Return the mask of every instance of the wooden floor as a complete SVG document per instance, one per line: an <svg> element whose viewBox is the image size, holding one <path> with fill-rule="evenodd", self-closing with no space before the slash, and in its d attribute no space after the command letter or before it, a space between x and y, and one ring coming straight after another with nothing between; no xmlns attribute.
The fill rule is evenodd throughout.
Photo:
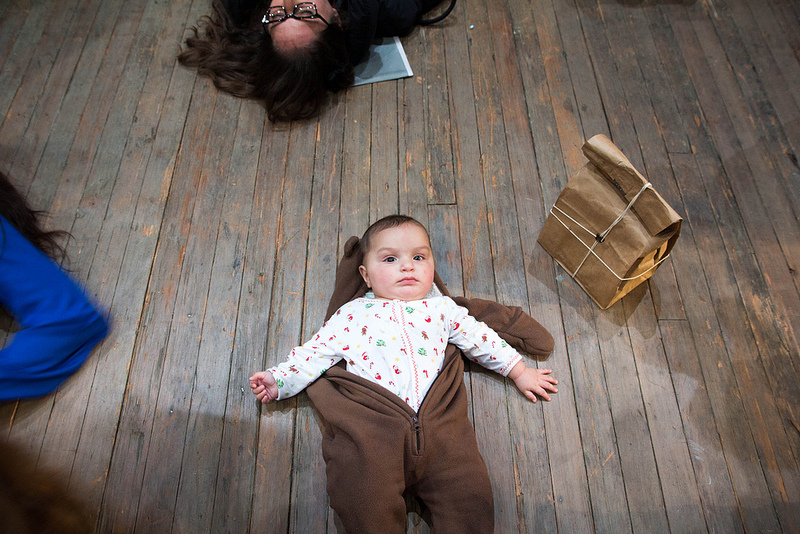
<svg viewBox="0 0 800 534"><path fill-rule="evenodd" d="M55 394L39 400L0 404L0 436L33 452L42 468L57 469L96 514L97 532L341 532L341 526L327 506L318 421L305 395L261 410L248 390L247 376L280 359L319 327L332 289L334 269L344 242L383 214L408 213L429 225L438 267L451 292L522 306L553 333L557 348L546 362L561 382L553 402L531 404L508 382L476 368L466 374L478 439L492 474L498 533L800 532L800 100L800 0L460 0L446 23L416 31L403 40L415 77L339 92L319 120L275 127L258 104L219 94L207 80L176 64L175 55L188 27L209 11L209 0L0 0L0 164L37 208L50 211L49 227L71 230L70 267L114 317L114 330L81 370ZM609 136L686 220L675 251L652 280L606 311L601 311L535 241L548 211L570 175L584 164L581 143L598 132ZM427 532L429 527L411 512L408 531Z"/></svg>

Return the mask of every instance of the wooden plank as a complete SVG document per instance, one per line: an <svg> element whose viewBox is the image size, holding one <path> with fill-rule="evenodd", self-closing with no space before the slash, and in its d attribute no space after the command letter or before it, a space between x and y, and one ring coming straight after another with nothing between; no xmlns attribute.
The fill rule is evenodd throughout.
<svg viewBox="0 0 800 534"><path fill-rule="evenodd" d="M96 357L89 359L71 381L57 393L41 454L50 464L65 469L72 469L76 459L77 448L82 447L81 459L89 462L82 463L71 481L97 510L102 499L102 484L88 482L101 480L106 471L115 429L118 404L122 397L127 369L126 362L116 359L110 345L103 344L96 352ZM87 277L88 287L100 303L111 303L124 250L117 246L117 236L128 229L124 227L119 231L115 224L104 225L120 162L129 133L138 96L146 72L137 71L132 61L122 77L96 93L106 99L116 102L96 149L99 155L90 169L78 208L79 215L70 229L73 236L72 268ZM99 72L101 77L122 75L120 63L125 67L127 53L133 50L147 54L145 47L134 45L142 15L141 7L132 3L127 5L109 42L111 48L125 50L125 55L109 52ZM116 88L130 86L133 97L118 93ZM150 44L149 30L145 28L143 40ZM67 214L54 212L54 216L67 220ZM159 14L155 19L159 25L163 20ZM102 258L95 267L93 263L97 257ZM96 400L90 403L90 394ZM137 74L142 80L137 83ZM124 221L124 212L119 214ZM87 449L92 452L85 456Z"/></svg>
<svg viewBox="0 0 800 534"><path fill-rule="evenodd" d="M14 443L28 453L37 458L41 449L45 431L50 415L53 403L52 395L18 401L8 434L8 440Z"/></svg>
<svg viewBox="0 0 800 534"><path fill-rule="evenodd" d="M631 340L631 327L625 327L627 320L625 310L632 304L620 302L596 316L595 325L600 343L602 366L605 379L601 386L606 388L612 417L613 432L616 439L633 532L670 532L654 450L653 440L646 415L645 398L641 387ZM631 300L635 308L638 303Z"/></svg>
<svg viewBox="0 0 800 534"><path fill-rule="evenodd" d="M620 496L625 494L619 455L614 434L608 396L602 385L605 379L601 363L599 341L594 325L594 306L580 287L559 269L556 274L572 380L572 389L578 413L594 526L597 531L620 532L631 531L631 521L627 504ZM570 73L562 53L562 39L559 34L553 4L545 3L537 11L534 21L538 36L554 119L553 131L558 133L561 154L555 153L554 160L546 163L547 174L542 174L541 184L546 206L551 206L566 183L566 179L584 165L584 160L580 150L583 141L575 100L570 88Z"/></svg>
<svg viewBox="0 0 800 534"><path fill-rule="evenodd" d="M370 221L375 221L385 216L398 213L399 203L399 173L400 161L398 151L398 94L397 87L400 82L392 81L377 84L373 84L373 105L371 126L372 130L370 147L372 154L370 161Z"/></svg>
<svg viewBox="0 0 800 534"><path fill-rule="evenodd" d="M217 532L236 532L248 530L253 514L261 514L261 510L252 510L251 495L265 490L254 486L258 451L258 434L260 411L257 402L248 391L247 380L254 371L265 368L266 333L268 325L268 310L272 296L278 228L284 187L286 158L289 142L289 128L276 128L266 121L263 110L258 112L264 130L260 143L258 161L249 158L232 158L230 171L233 175L256 172L256 180L250 213L250 229L247 239L242 288L231 367L230 390L226 408L226 423L224 428L211 531ZM249 107L255 115L256 102L243 105L244 113ZM236 383L244 388L246 392L237 394Z"/></svg>
<svg viewBox="0 0 800 534"><path fill-rule="evenodd" d="M749 6L755 18L760 30L760 36L769 48L782 73L788 88L797 103L800 98L800 63L797 52L800 52L800 38L797 34L800 29L800 22L795 16L786 20L786 2L759 3L752 0L748 0Z"/></svg>
<svg viewBox="0 0 800 534"><path fill-rule="evenodd" d="M794 57L796 63L800 58L800 36L798 36L800 28L800 21L797 20L800 15L786 0L772 0L769 5L776 15L775 20L776 26L773 31L777 39L784 41L788 47L790 52Z"/></svg>
<svg viewBox="0 0 800 534"><path fill-rule="evenodd" d="M597 332L592 315L594 304L578 285L562 271L556 275L556 280L560 283L559 292L573 385L573 393L577 407L585 465L588 477L588 484L591 500L594 529L599 532L632 532L632 519L628 508L625 488L619 448L617 444L608 391L604 383L605 377ZM558 388L563 392L565 387L563 383Z"/></svg>
<svg viewBox="0 0 800 534"><path fill-rule="evenodd" d="M741 395L749 396L748 390L753 387L759 390L758 413L748 412L751 426L755 429L753 436L762 463L777 465L764 471L782 523L790 525L797 521L793 510L786 506L785 493L796 484L797 472L790 457L797 457L797 437L795 429L784 427L786 419L775 414L775 408L787 410L786 401L793 403L798 394L787 396L782 387L776 390L775 385L785 379L785 373L796 376L784 350L773 351L774 346L781 346L780 336L773 336L769 345L762 350L760 355L770 373L769 380L776 393L764 394L760 388L768 390L761 365L753 367L752 359L744 357L745 351L757 352L751 335L755 334L757 344L765 339L760 332L778 329L777 321L771 313L765 315L761 310L770 310L769 298L765 298L761 268L771 287L782 285L779 278L774 280L771 273L776 271L763 259L770 254L775 254L776 244L772 233L760 231L758 239L750 241L744 230L742 220L748 228L763 228L768 222L763 219L766 215L757 199L745 196L753 189L741 190L742 185L752 180L736 139L731 139L734 127L730 124L727 113L717 108L724 97L713 92L728 90L709 86L703 82L711 77L706 72L707 67L689 52L684 54L699 94L698 100L708 121L731 185L721 178L721 170L717 170L718 163L707 156L699 160L701 173L718 219L718 227L726 241L724 249L737 252L729 255L738 285L738 291L748 304L746 309L739 310L720 302L718 309L720 324L730 347L731 362L740 381ZM699 48L695 34L685 21L691 13L670 13L678 42L683 49ZM748 519L771 525L776 521L768 510L754 507L759 513ZM709 279L713 295L731 294L713 287L724 277L716 275ZM734 321L750 321L752 333L734 327ZM751 245L759 256L760 269L753 264L754 258L746 252ZM778 428L767 432L756 431L760 426L776 424ZM753 201L731 205L734 194L737 199L746 198ZM703 260L706 265L713 265L718 259ZM747 319L733 317L747 311ZM775 366L782 368L782 372L776 375ZM797 378L790 378L790 384L797 384ZM722 194L730 187L734 192ZM707 253L705 245L700 250ZM748 403L745 408L753 407Z"/></svg>
<svg viewBox="0 0 800 534"><path fill-rule="evenodd" d="M206 309L213 313L213 321L206 323L203 328L183 456L184 458L173 523L173 531L195 532L208 530L211 524L214 493L207 490L216 483L223 427L227 419L224 408L228 390L235 390L237 385L243 395L245 382L230 383L232 342L235 328L242 276L242 244L246 241L255 172L242 176L227 171L236 156L245 157L242 151L252 152L254 145L253 136L260 142L260 137L251 131L263 125L263 121L249 119L245 124L246 147L242 147L241 134L237 128L231 156L223 152L213 164L219 178L227 181L221 195L224 199L214 250ZM260 114L240 111L241 101L221 94L216 101L229 100L225 106L225 121L233 123L236 118L242 124L242 114L257 118Z"/></svg>
<svg viewBox="0 0 800 534"><path fill-rule="evenodd" d="M416 77L407 78L400 82L399 91L401 102L399 106L398 141L397 151L399 158L398 213L405 214L414 217L427 227L428 223L428 210L430 167L428 145L426 139L427 124L425 114L426 99L424 85L429 55L425 53L426 31L415 31L404 43L405 50L416 71Z"/></svg>
<svg viewBox="0 0 800 534"><path fill-rule="evenodd" d="M13 44L7 54L7 58L0 70L0 76L4 81L0 93L0 116L5 121L13 99L18 91L29 65L33 62L29 50L34 50L42 35L48 22L62 21L57 15L59 8L59 2L35 2L30 8ZM2 160L7 161L11 159L12 154L1 153Z"/></svg>
<svg viewBox="0 0 800 534"><path fill-rule="evenodd" d="M12 174L33 176L54 119L58 115L60 105L71 79L92 21L98 9L98 1L82 3L79 7L72 2L63 4L64 13L72 13L71 19L66 23L58 17L51 18L33 54L37 59L35 72L28 71L8 112L16 126L0 130L0 144L15 148L16 152L8 162Z"/></svg>
<svg viewBox="0 0 800 534"><path fill-rule="evenodd" d="M18 403L17 401L6 401L0 404L0 439L4 443L9 442L8 437L11 428Z"/></svg>
<svg viewBox="0 0 800 534"><path fill-rule="evenodd" d="M773 389L777 391L784 389L784 383L793 384L797 381L793 378L798 368L792 368L790 361L794 352L790 347L788 355L781 333L781 321L773 317L774 313L768 294L776 281L771 277L762 275L761 268L754 261L751 254L731 254L731 258L744 299L748 304L747 309L757 343L761 346L767 368L775 376L771 380ZM768 240L763 238L763 232L758 232L758 239L750 239L741 227L744 223L740 221L747 213L728 215L736 209L724 196L715 203L721 215L720 226L723 232L723 238L730 243L728 247L733 250L748 250L755 248L757 254L759 245ZM781 394L782 399L788 399L794 406L783 409L796 410L796 405L792 401L797 398L797 393ZM729 175L739 178L741 176L739 167L725 167L729 169ZM713 118L720 116L716 112L709 115ZM762 217L767 215L762 211L756 210ZM792 334L792 325L788 325L789 333ZM791 348L792 337L787 340ZM744 193L749 193L753 189L746 189ZM747 220L760 223L753 220L751 215ZM789 432L789 436L794 436L795 432ZM739 202L739 209L743 208Z"/></svg>
<svg viewBox="0 0 800 534"><path fill-rule="evenodd" d="M126 384L124 402L118 407L120 419L106 478L102 507L99 511L99 527L101 531L128 530L133 529L144 460L149 430L146 426L156 400L145 399L149 388L156 387L150 394L157 392L159 359L148 354L158 354L162 342L150 337L149 319L162 326L164 319L155 314L152 301L159 291L150 292L148 286L152 274L157 285L159 266L155 259L159 236L169 241L173 236L166 231L161 235L162 219L169 194L178 151L195 80L195 73L184 69L175 69L174 48L181 35L176 29L178 19L185 22L188 2L171 4L165 25L155 49L154 56L137 110L137 119L130 132L129 145L122 160L118 176L127 177L110 203L122 223L132 205L131 198L137 197L112 305L116 323L107 342L121 362L126 362L130 380ZM167 314L173 303L166 294L160 304L166 305L162 313ZM165 243L160 246L159 261L165 253ZM194 182L188 181L175 186L178 190ZM158 346L148 348L147 343L153 343ZM167 334L164 327L158 335Z"/></svg>
<svg viewBox="0 0 800 534"><path fill-rule="evenodd" d="M460 248L458 232L458 208L454 205L434 205L428 207L428 230L434 255L435 268L440 277L448 288L460 292L463 287L460 260Z"/></svg>
<svg viewBox="0 0 800 534"><path fill-rule="evenodd" d="M734 2L729 6L719 5L714 19L718 34L723 36L726 50L735 50L736 54L729 54L729 60L736 71L750 108L756 118L772 161L783 180L783 188L792 206L795 217L800 217L800 170L789 154L800 154L800 64L786 48L786 40L776 41L777 34L773 29L777 24L768 5L752 9L743 2Z"/></svg>
<svg viewBox="0 0 800 534"><path fill-rule="evenodd" d="M229 394L245 396L248 392L246 377L240 377L239 382L231 382L233 345L243 276L243 254L246 249L251 207L255 182L255 164L263 118L251 108L242 109L241 100L228 95L219 94L217 99L218 105L225 99L225 122L237 123L233 144L229 153L221 152L213 163L223 188L218 194L222 204L213 252L206 310L206 317L212 320L204 320L194 380L179 483L171 532L201 532L210 531L216 494L210 488L216 488L224 427L227 423L226 400ZM252 173L240 174L229 171L237 158L245 160L249 155L253 161Z"/></svg>
<svg viewBox="0 0 800 534"><path fill-rule="evenodd" d="M319 121L310 208L308 248L306 259L306 279L304 296L303 326L300 341L304 342L312 337L324 322L329 299L333 291L336 268L338 264L338 228L342 172L341 164L345 107L343 100L338 100ZM306 395L301 395L298 399L294 460L292 467L292 487L290 532L325 533L329 509L326 488L326 473L321 451L321 424Z"/></svg>
<svg viewBox="0 0 800 534"><path fill-rule="evenodd" d="M715 425L708 424L715 418L703 383L702 374L691 329L687 321L659 321L665 349L682 417L682 427L691 449L692 462L697 482L694 490L700 493L704 514L704 523L695 523L692 527L696 529L704 524L708 532L720 532L739 533L744 532L723 449Z"/></svg>
<svg viewBox="0 0 800 534"><path fill-rule="evenodd" d="M608 109L608 104L602 101L601 94L597 89L600 78L596 79L595 70L612 72L616 70L613 64L605 65L595 63L596 59L591 54L593 47L597 45L593 39L605 39L603 34L593 35L585 28L579 16L583 10L592 8L590 2L578 2L574 6L572 2L554 1L548 11L552 9L552 29L560 35L559 50L552 52L564 54L562 60L568 72L568 79L572 87L574 104L572 120L578 122L586 139L596 134L608 132L608 122L617 120L619 110ZM584 42L588 36L591 47ZM586 31L587 37L583 37Z"/></svg>
<svg viewBox="0 0 800 534"><path fill-rule="evenodd" d="M508 9L493 11L482 1L469 1L466 5L472 43L482 42L480 54L472 47L470 57L474 97L474 109L481 158L480 181L471 186L477 194L482 184L483 195L473 194L459 199L459 208L471 204L486 208L488 228L488 249L474 259L492 264L492 275L481 281L480 286L489 288L488 297L510 305L526 305L525 285L516 215L506 141L506 128L500 101L499 86L510 81L498 79L492 52L499 47L492 42L491 35L497 31L500 23L493 23L494 16L504 19L503 23L508 31ZM508 429L511 423L506 406L515 403L509 397L520 394L516 391L506 391L505 380L472 365L472 403L476 435L489 472L495 499L495 529L500 532L518 531L520 527L519 495L521 491L515 470L524 468L516 463Z"/></svg>
<svg viewBox="0 0 800 534"><path fill-rule="evenodd" d="M790 268L795 270L794 257L783 252L800 249L800 229L787 201L781 183L779 169L774 168L765 146L758 143L759 135L754 131L753 118L748 111L736 78L728 68L721 69L717 66L719 58L727 56L719 41L711 38L714 31L708 19L689 11L694 32L703 56L693 58L694 63L684 54L686 62L715 82L713 86L696 85L703 109L710 126L712 136L724 163L732 189L737 198L749 200L738 204L742 219L751 232L757 232L762 238L753 241L753 246L765 275L770 279L770 292L788 335L795 347L800 347L800 338L792 327L800 317L800 296L797 285L800 281L792 279ZM795 366L800 368L800 349L795 358ZM762 230L771 226L773 233ZM688 46L681 40L682 49ZM758 188L754 178L758 176ZM709 61L703 60L707 54Z"/></svg>
<svg viewBox="0 0 800 534"><path fill-rule="evenodd" d="M432 27L420 28L419 32L424 38L422 84L425 100L418 104L423 111L425 131L424 133L427 191L428 202L436 204L454 203L456 199L452 143L452 131L449 105L447 72L446 65L449 59L446 53L444 33L439 25ZM458 22L453 18L448 18L449 23Z"/></svg>
<svg viewBox="0 0 800 534"><path fill-rule="evenodd" d="M795 367L790 364L787 357L781 357L782 351L775 355L769 348L761 351L761 359L766 361L770 376L764 376L764 368L760 366L753 367L753 362L742 356L745 352L756 353L756 341L751 337L755 333L757 341L762 341L761 329L773 330L778 328L775 317L765 317L757 312L749 317L754 332L744 331L740 327L734 328L734 323L743 319L740 315L746 311L726 306L718 309L722 328L731 347L731 360L744 395L759 391L758 412L750 403L744 406L754 410L748 412L753 428L776 425L777 429L767 432L753 432L761 461L770 467L765 472L782 523L792 525L799 520L786 499L786 494L796 493L791 489L798 485L795 457L797 457L798 437L794 428L787 422L786 413L796 413L796 409L789 408L796 400L796 395L786 396L781 385L776 398L761 392L770 382L776 386L789 376L792 384L797 384ZM711 131L718 147L733 190L737 198L752 198L746 196L753 184L751 175L745 172L748 164L732 165L735 158L752 160L739 152L737 139L730 139L730 132L725 128L734 129L727 122L727 117L714 108L724 97L703 94L710 88L699 86L701 104L711 125ZM763 250L771 241L769 233L751 241L765 275L770 278L770 289L781 284L772 278L771 273L781 268L774 265L775 258L767 258ZM762 229L766 216L764 209L753 197L751 202L737 204L746 227L756 228L754 217L761 219ZM770 310L769 302L762 303L764 295L746 284L754 277L745 275L737 276L740 288L744 284L743 297L756 299L747 309ZM751 262L751 258L735 253L730 257L737 274ZM774 301L780 300L780 292L772 291ZM729 225L720 222L720 227L727 231ZM782 408L786 410L782 417L777 411ZM709 283L718 283L715 276Z"/></svg>
<svg viewBox="0 0 800 534"><path fill-rule="evenodd" d="M138 227L144 236L156 236L152 269L147 272L147 288L138 328L131 367L108 476L99 529L108 532L129 532L135 529L138 514L150 513L139 508L147 460L153 439L153 428L162 377L170 363L167 348L172 328L173 312L177 323L180 304L176 301L197 190L214 107L215 93L208 80L199 79L195 83L195 72L177 69L171 84L162 118L174 121L160 121L155 157L151 157L145 182L149 195L143 195L145 202L137 216ZM163 447L164 442L156 439L155 448ZM161 220L159 226L152 226L155 220ZM149 484L145 493L154 488Z"/></svg>
<svg viewBox="0 0 800 534"><path fill-rule="evenodd" d="M695 238L703 269L710 272L704 277L697 277L697 264L687 264L679 254L673 261L683 295L695 295L686 301L686 312L698 347L703 347L703 351L698 351L705 384L713 408L717 429L723 444L731 479L733 483L746 530L778 528L764 473L756 459L758 455L748 421L741 416L746 410L730 358L733 348L727 349L713 303L713 295L724 285L728 287L720 295L726 298L736 289L726 254L726 247L719 242L719 233L713 214L709 212L705 193L708 189L697 177L695 169L684 164L673 166L687 208L687 219ZM704 180L713 169L704 166L702 160L698 159L700 175Z"/></svg>
<svg viewBox="0 0 800 534"><path fill-rule="evenodd" d="M216 311L208 306L211 277L211 267L223 202L223 190L227 181L222 172L227 165L233 145L236 122L230 116L238 107L235 98L218 98L215 93L211 98L213 113L210 123L205 123L209 131L202 159L202 166L192 208L185 213L191 220L181 260L180 277L174 289L176 295L168 341L164 346L164 362L151 431L151 445L148 450L136 523L136 529L159 530L174 526L178 490L184 476L193 476L189 469L183 470L183 453L190 430L190 412L198 376L198 363L206 313ZM178 167L174 179L189 180L188 176L178 173L184 168ZM214 498L207 491L196 497L202 501ZM206 388L207 383L196 386Z"/></svg>
<svg viewBox="0 0 800 534"><path fill-rule="evenodd" d="M510 150L527 285L527 291L532 315L551 332L555 341L554 352L545 366L553 369L558 379L560 391L543 410L547 457L553 481L553 500L559 529L566 532L590 531L593 525L587 476L583 458L577 412L558 295L553 262L549 255L534 242L547 216L543 194L543 184L566 182L559 142L554 134L555 121L532 9L527 2L510 1L509 6L517 51L517 59L527 105L530 136L508 138ZM529 511L526 497L526 523L536 526L546 524L549 512L546 506ZM527 446L532 433L529 429L521 443L515 445L515 454L534 455L540 448ZM523 487L536 487L542 475L533 471L520 473ZM506 120L519 120L524 116L521 110L509 103L504 103L512 112L505 115ZM533 146L536 154L527 168L524 154L534 155ZM498 64L506 66L513 64L508 58ZM525 420L518 415L513 420Z"/></svg>
<svg viewBox="0 0 800 534"><path fill-rule="evenodd" d="M342 163L343 170L342 179L340 216L339 251L336 257L341 257L344 245L349 237L355 235L360 237L370 224L370 212L371 126L372 91L370 86L360 86L348 90L342 98L346 98L346 115L344 129Z"/></svg>
<svg viewBox="0 0 800 534"><path fill-rule="evenodd" d="M0 7L0 70L2 70L12 48L18 37L19 32L30 12L30 1L26 2L4 2Z"/></svg>
<svg viewBox="0 0 800 534"><path fill-rule="evenodd" d="M660 491L663 496L670 531L691 531L704 523L703 509L691 460L691 449L683 430L679 408L668 365L653 303L646 293L647 287L642 285L633 290L630 298L623 301L636 368L654 454L657 465Z"/></svg>
<svg viewBox="0 0 800 534"><path fill-rule="evenodd" d="M657 9L656 5L644 4L637 8L627 10L617 9L613 11L623 11L618 16L629 15L628 25L631 33L635 35L634 47L638 66L641 71L641 77L646 85L657 123L657 131L664 140L667 152L672 153L688 153L692 151L674 99L667 82L668 70L659 58L658 50L651 35L646 12Z"/></svg>
<svg viewBox="0 0 800 534"><path fill-rule="evenodd" d="M692 150L667 79L667 71L660 59L657 46L650 32L646 13L657 8L652 5L644 5L637 9L627 10L630 19L628 23L629 30L635 37L637 63L641 73L641 82L638 77L631 79L624 75L626 93L640 96L649 95L649 100L641 99L643 105L634 107L632 113L642 150L643 161L640 169L672 207L681 213L681 201L673 184L673 178L663 155L654 161L652 153L661 154L662 142L666 145L666 153L688 153ZM648 285L659 319L686 319L672 264L667 263L659 268L649 281ZM647 115L651 114L657 124L653 127L645 127L652 119ZM630 66L625 59L619 58L622 64Z"/></svg>
<svg viewBox="0 0 800 534"><path fill-rule="evenodd" d="M793 13L795 16L791 20L796 20L800 15L800 4L795 0L789 0L788 2L784 2L788 7L788 13L791 14Z"/></svg>
<svg viewBox="0 0 800 534"><path fill-rule="evenodd" d="M75 36L75 40L82 46L78 60L58 114L52 126L27 195L44 209L59 212L64 205L73 208L78 205L85 179L89 172L102 131L113 97L100 98L104 91L115 91L124 62L130 50L111 51L111 55L117 57L116 61L106 60L105 55L122 5L121 1L102 1L93 19L91 10L83 14L92 22L86 35L97 35L97 39L88 39L83 35ZM55 227L70 228L74 217L54 218L53 223ZM114 77L94 83L101 68L105 68L104 74ZM73 146L76 137L79 141Z"/></svg>
<svg viewBox="0 0 800 534"><path fill-rule="evenodd" d="M675 28L677 37L665 22L657 21L666 15L657 10L651 10L650 15L656 21L651 27L664 29L653 34L658 38L658 49L664 51L663 57L668 71L673 74L670 83L686 118L687 130L692 132L693 144L705 171L701 176L720 176L722 172L715 161L718 156L705 124L694 119L708 113L713 120L723 116L714 104L720 99L712 93L706 100L707 110L700 109L698 96L691 84L690 73L683 61L674 61L681 56L678 46L678 37L685 37L687 46L695 47L700 45L693 44L694 33L682 33L682 18ZM770 310L770 304L768 283L755 261L753 247L768 238L769 234L759 236L755 243L751 243L737 205L731 199L735 195L725 178L715 182L708 182L706 189L714 213L718 219L720 229L728 250L743 252L729 255L737 272L738 283L746 293L752 294L746 298L754 310ZM751 315L754 325L758 326L756 334L763 330L770 331L778 326L768 313ZM738 160L727 167L730 173L741 173L739 165L742 161ZM785 335L781 332L772 339L780 342ZM787 358L777 357L775 361L788 361ZM702 81L705 77L701 75L697 78ZM702 69L702 65L697 65L696 69Z"/></svg>
<svg viewBox="0 0 800 534"><path fill-rule="evenodd" d="M272 366L284 360L293 347L301 343L304 287L306 279L305 269L297 267L306 264L312 185L312 178L314 172L315 144L318 126L315 120L291 125L289 152L287 156L286 177L279 230L272 303L270 309L266 366ZM297 426L297 408L299 399L294 397L274 405L262 406L255 488L269 488L269 491L258 491L253 496L252 529L256 531L287 531L291 521L290 501L292 472L286 468L292 464L296 432L303 432Z"/></svg>
<svg viewBox="0 0 800 534"><path fill-rule="evenodd" d="M482 200L484 196L480 171L482 162L477 138L468 132L477 132L477 124L472 77L470 72L467 30L463 27L465 23L446 27L445 32L446 53L449 59L447 73L450 103L455 172L459 179L457 191L457 203L459 207L459 233L461 237L463 276L465 295L469 297L489 298L494 295L491 266L487 260L490 256L488 237L487 215ZM460 21L467 21L467 15L463 5L458 5L455 10Z"/></svg>
<svg viewBox="0 0 800 534"><path fill-rule="evenodd" d="M702 366L708 346L721 363L726 358L718 325L707 323L691 325L694 319L709 314L715 315L705 277L693 276L689 278L680 278L682 292L694 297L687 299L688 323L684 326L682 322L659 321L677 398L681 409L684 431L692 451L692 458L708 531L741 532L743 528L731 476L739 476L741 469L736 463L729 467L725 459L737 446L728 440L746 444L747 429L740 417L734 423L734 427L716 430L725 420L715 420L714 408L719 409L727 404L726 395L736 395L736 391L721 387L725 382L713 379L724 374L717 370L709 379L704 377ZM700 209L698 213L691 211L681 237L682 242L674 257L676 272L697 273L704 270L693 232L713 232L713 216L703 211L704 188L695 177L700 174L694 156L674 154L669 156L688 205L697 205ZM755 479L760 488L764 486L763 474L757 473ZM729 366L724 366L724 373L730 374Z"/></svg>
<svg viewBox="0 0 800 534"><path fill-rule="evenodd" d="M704 348L702 356L703 372L712 402L717 423L725 448L731 475L747 529L757 526L777 527L777 521L768 492L769 476L764 472L757 458L760 454L758 442L768 437L755 434L762 424L747 406L751 402L743 403L738 399L749 397L751 385L740 381L741 367L738 371L732 360L737 359L736 351L745 349L742 345L742 340L729 340L729 328L733 325L724 316L717 318L714 313L714 323L709 324L707 315L700 316L700 311L710 311L701 308L703 293L696 293L701 297L694 303L689 318L696 336L703 334L706 339L697 339L696 343ZM729 295L735 292L735 282L721 244L712 242L719 239L714 227L701 230L705 223L702 213L692 219L703 265L711 273L705 277L709 284L708 295L714 302L716 294L724 300L717 305L732 308ZM768 403L765 393L760 391L757 406ZM693 180L691 175L678 181L683 185ZM679 275L679 280L692 276L687 271ZM747 462L733 460L736 458L748 458ZM742 413L748 414L747 421L743 421ZM763 462L769 462L769 458L762 458ZM740 330L743 323L737 323ZM727 289L723 294L718 292ZM691 218L696 210L692 210Z"/></svg>
<svg viewBox="0 0 800 534"><path fill-rule="evenodd" d="M509 3L508 13L488 8L491 41L493 46L499 100L502 107L504 138L500 132L492 132L492 138L504 139L508 158L507 181L503 182L504 172L494 176L491 185L486 184L488 206L492 215L491 223L496 278L506 278L505 283L498 282L498 297L502 302L521 306L528 311L530 294L527 285L525 258L529 257L537 232L530 225L534 216L541 225L543 221L543 203L539 189L533 142L524 99L524 84L520 74L512 21L518 22L513 3ZM551 451L545 431L550 404L532 404L507 380L509 420L514 458L514 476L517 487L517 500L522 528L534 532L557 531L557 505L553 497L564 485L555 479L564 472L551 469ZM570 527L580 529L581 522L587 530L590 524L588 490L581 495L570 495ZM573 430L572 436L578 438L577 416L572 403L561 405L573 412L561 412L571 419L564 422L567 431ZM572 442L572 452L575 458L582 457L577 440ZM568 374L568 363L555 371L556 375ZM498 262L497 257L514 258L515 262ZM586 476L579 471L585 489ZM525 10L530 24L530 10ZM529 52L520 46L522 55ZM525 363L530 366L536 365L529 360Z"/></svg>
<svg viewBox="0 0 800 534"><path fill-rule="evenodd" d="M107 296L101 299L104 303L116 302L112 307L117 319L109 345L114 347L112 360L99 365L99 374L118 366L107 380L124 386L136 327L143 304L151 262L142 262L141 257L152 258L158 229L141 222L160 220L166 200L168 185L174 163L172 158L177 150L189 100L189 96L179 98L176 105L169 106L175 99L175 90L190 93L193 76L183 76L183 87L173 88L172 100L164 103L174 68L174 47L181 35L175 28L185 21L189 3L185 1L171 3L167 12L151 5L146 10L138 39L143 45L134 47L144 55L135 54L129 58L122 90L117 95L117 104L108 122L121 128L107 128L100 150L121 153L116 183L108 201L108 212L113 214L113 220L105 218L99 239L98 250L112 250L113 254L105 255L102 262L93 262L92 277L99 278ZM102 170L97 160L92 174L113 173L117 163L112 160ZM124 152L110 141L116 136L119 143L121 135L126 135ZM115 403L105 396L104 403L118 407L124 391L120 389ZM140 267L136 269L129 265L132 259L131 254ZM166 120L158 125L163 108ZM136 64L141 64L139 75L134 74ZM147 48L154 54L148 61ZM136 104L135 113L128 107ZM123 126L132 122L129 131ZM117 243L114 248L106 243ZM98 455L92 446L92 455ZM136 79L145 75L147 80ZM126 113L116 112L128 108Z"/></svg>

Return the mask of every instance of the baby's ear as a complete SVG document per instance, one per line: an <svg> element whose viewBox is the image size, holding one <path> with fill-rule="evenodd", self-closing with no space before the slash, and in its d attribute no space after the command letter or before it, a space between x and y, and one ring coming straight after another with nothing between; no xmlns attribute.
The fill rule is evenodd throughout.
<svg viewBox="0 0 800 534"><path fill-rule="evenodd" d="M359 265L359 272L362 278L366 284L368 288L371 288L371 285L370 285L367 271L364 265Z"/></svg>

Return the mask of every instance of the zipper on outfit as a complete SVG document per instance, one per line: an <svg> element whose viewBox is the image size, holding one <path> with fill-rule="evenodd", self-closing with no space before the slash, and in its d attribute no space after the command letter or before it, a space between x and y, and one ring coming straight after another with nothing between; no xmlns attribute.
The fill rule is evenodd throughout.
<svg viewBox="0 0 800 534"><path fill-rule="evenodd" d="M421 425L419 424L418 417L415 415L411 418L413 423L416 441L416 453L418 454L420 453L421 441L420 433L421 431Z"/></svg>

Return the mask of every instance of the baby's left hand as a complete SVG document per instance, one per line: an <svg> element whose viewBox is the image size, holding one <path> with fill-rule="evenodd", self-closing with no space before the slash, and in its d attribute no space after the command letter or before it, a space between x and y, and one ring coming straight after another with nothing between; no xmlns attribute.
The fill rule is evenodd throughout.
<svg viewBox="0 0 800 534"><path fill-rule="evenodd" d="M522 372L514 372L519 370L515 367L509 375L514 381L520 391L533 402L537 402L537 395L547 401L551 401L547 391L554 393L558 391L555 386L559 381L550 375L553 370L547 369L526 368L522 362L519 363L525 368Z"/></svg>

